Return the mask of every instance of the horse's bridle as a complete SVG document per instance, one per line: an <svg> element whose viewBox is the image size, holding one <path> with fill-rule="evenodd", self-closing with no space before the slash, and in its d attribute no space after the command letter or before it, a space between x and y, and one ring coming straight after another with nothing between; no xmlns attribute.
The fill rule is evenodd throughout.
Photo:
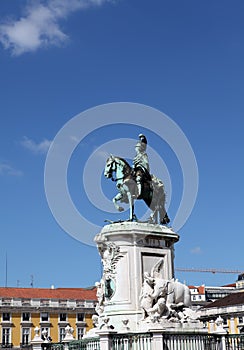
<svg viewBox="0 0 244 350"><path fill-rule="evenodd" d="M123 180L124 178L124 176L119 178L114 178L113 176L113 172L116 172L117 168L117 164L118 164L116 160L113 160L113 161L115 164L115 169L111 171L111 180L115 182L120 181L118 180Z"/></svg>
<svg viewBox="0 0 244 350"><path fill-rule="evenodd" d="M117 168L117 166L118 162L114 159L113 161L115 164L115 169L113 169L110 171L111 177L110 177L112 181L116 182L120 180L123 180L125 178L126 174L125 173L122 177L118 178L114 178L113 176L113 172L116 172Z"/></svg>

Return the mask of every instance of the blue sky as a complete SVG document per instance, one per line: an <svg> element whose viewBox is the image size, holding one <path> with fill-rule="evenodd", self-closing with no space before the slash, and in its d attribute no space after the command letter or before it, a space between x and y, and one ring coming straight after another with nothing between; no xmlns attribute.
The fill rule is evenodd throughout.
<svg viewBox="0 0 244 350"><path fill-rule="evenodd" d="M211 0L199 1L193 0L155 1L137 0L56 0L36 1L0 0L1 121L0 156L1 205L0 285L4 286L6 282L6 254L8 265L7 282L9 286L29 287L33 276L34 287L83 287L93 285L101 276L100 260L96 248L76 240L63 230L53 217L46 198L44 184L44 169L48 149L58 132L73 118L80 113L100 105L122 102L145 105L160 111L168 116L182 131L189 141L197 162L199 175L199 187L196 203L189 218L179 232L181 238L175 247L175 267L212 268L234 270L243 270L243 232L241 219L243 215L243 139L244 23L243 19L244 1ZM82 215L99 227L104 226L104 219L121 219L120 213L105 213L90 202L84 187L84 168L90 156L111 140L136 139L141 130L147 135L150 147L155 150L166 165L172 186L171 201L168 209L172 222L177 212L183 190L182 172L176 155L155 129L130 125L122 121L120 126L112 123L99 129L94 122L93 130L79 143L70 160L67 179L71 198ZM234 282L238 276L234 274L221 274L176 272L177 278L189 284L221 285ZM95 171L105 197L110 200L116 193L113 183L103 178L100 168L93 163ZM153 171L164 180L160 167L153 167ZM133 158L134 150L128 142L128 157ZM142 203L138 203L138 213L144 210ZM84 116L84 125L79 124L80 129L89 122Z"/></svg>

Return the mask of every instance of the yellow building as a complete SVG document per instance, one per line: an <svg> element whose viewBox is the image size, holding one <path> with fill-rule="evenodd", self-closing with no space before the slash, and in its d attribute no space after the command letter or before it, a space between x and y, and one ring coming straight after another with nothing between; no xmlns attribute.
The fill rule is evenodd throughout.
<svg viewBox="0 0 244 350"><path fill-rule="evenodd" d="M25 347L29 345L34 336L34 328L38 326L42 334L46 334L51 338L53 342L60 342L64 338L65 332L65 327L69 324L74 330L74 339L81 339L85 331L88 331L92 326L92 316L95 312L96 296L96 288L62 288L52 289L36 288L18 288L0 287L0 315L1 319L0 328L0 347L4 348L13 347Z"/></svg>
<svg viewBox="0 0 244 350"><path fill-rule="evenodd" d="M244 290L240 291L237 291L223 298L217 300L211 303L206 305L200 309L201 319L204 322L208 325L208 331L211 333L216 330L216 326L214 322L219 317L221 317L223 321L223 327L227 333L232 334L244 334Z"/></svg>

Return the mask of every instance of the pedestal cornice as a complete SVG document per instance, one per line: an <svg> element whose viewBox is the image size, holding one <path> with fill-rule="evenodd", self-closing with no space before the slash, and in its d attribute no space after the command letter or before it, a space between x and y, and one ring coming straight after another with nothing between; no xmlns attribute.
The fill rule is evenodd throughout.
<svg viewBox="0 0 244 350"><path fill-rule="evenodd" d="M120 223L115 223L104 226L100 233L95 237L99 236L108 237L106 236L117 238L119 239L130 240L129 238L133 237L137 240L143 239L147 236L155 237L168 240L174 243L178 242L180 237L178 234L173 231L173 229L162 225L145 223L137 222L118 222Z"/></svg>

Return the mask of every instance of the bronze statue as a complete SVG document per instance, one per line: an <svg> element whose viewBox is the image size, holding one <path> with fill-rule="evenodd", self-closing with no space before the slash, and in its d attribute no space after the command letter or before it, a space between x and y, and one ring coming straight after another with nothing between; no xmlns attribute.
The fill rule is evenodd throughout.
<svg viewBox="0 0 244 350"><path fill-rule="evenodd" d="M152 223L168 224L170 221L165 208L165 194L163 182L150 172L148 157L146 153L147 141L144 135L140 134L139 137L140 141L136 145L136 155L133 161L133 167L130 166L127 161L120 157L116 157L112 155L107 159L104 172L105 177L111 179L116 182L116 186L119 192L113 199L113 202L117 210L122 211L125 209L117 204L118 201L126 203L129 203L130 209L130 214L129 221L137 220L134 210L134 199L143 199L152 212L148 221ZM115 179L113 176L115 173Z"/></svg>

